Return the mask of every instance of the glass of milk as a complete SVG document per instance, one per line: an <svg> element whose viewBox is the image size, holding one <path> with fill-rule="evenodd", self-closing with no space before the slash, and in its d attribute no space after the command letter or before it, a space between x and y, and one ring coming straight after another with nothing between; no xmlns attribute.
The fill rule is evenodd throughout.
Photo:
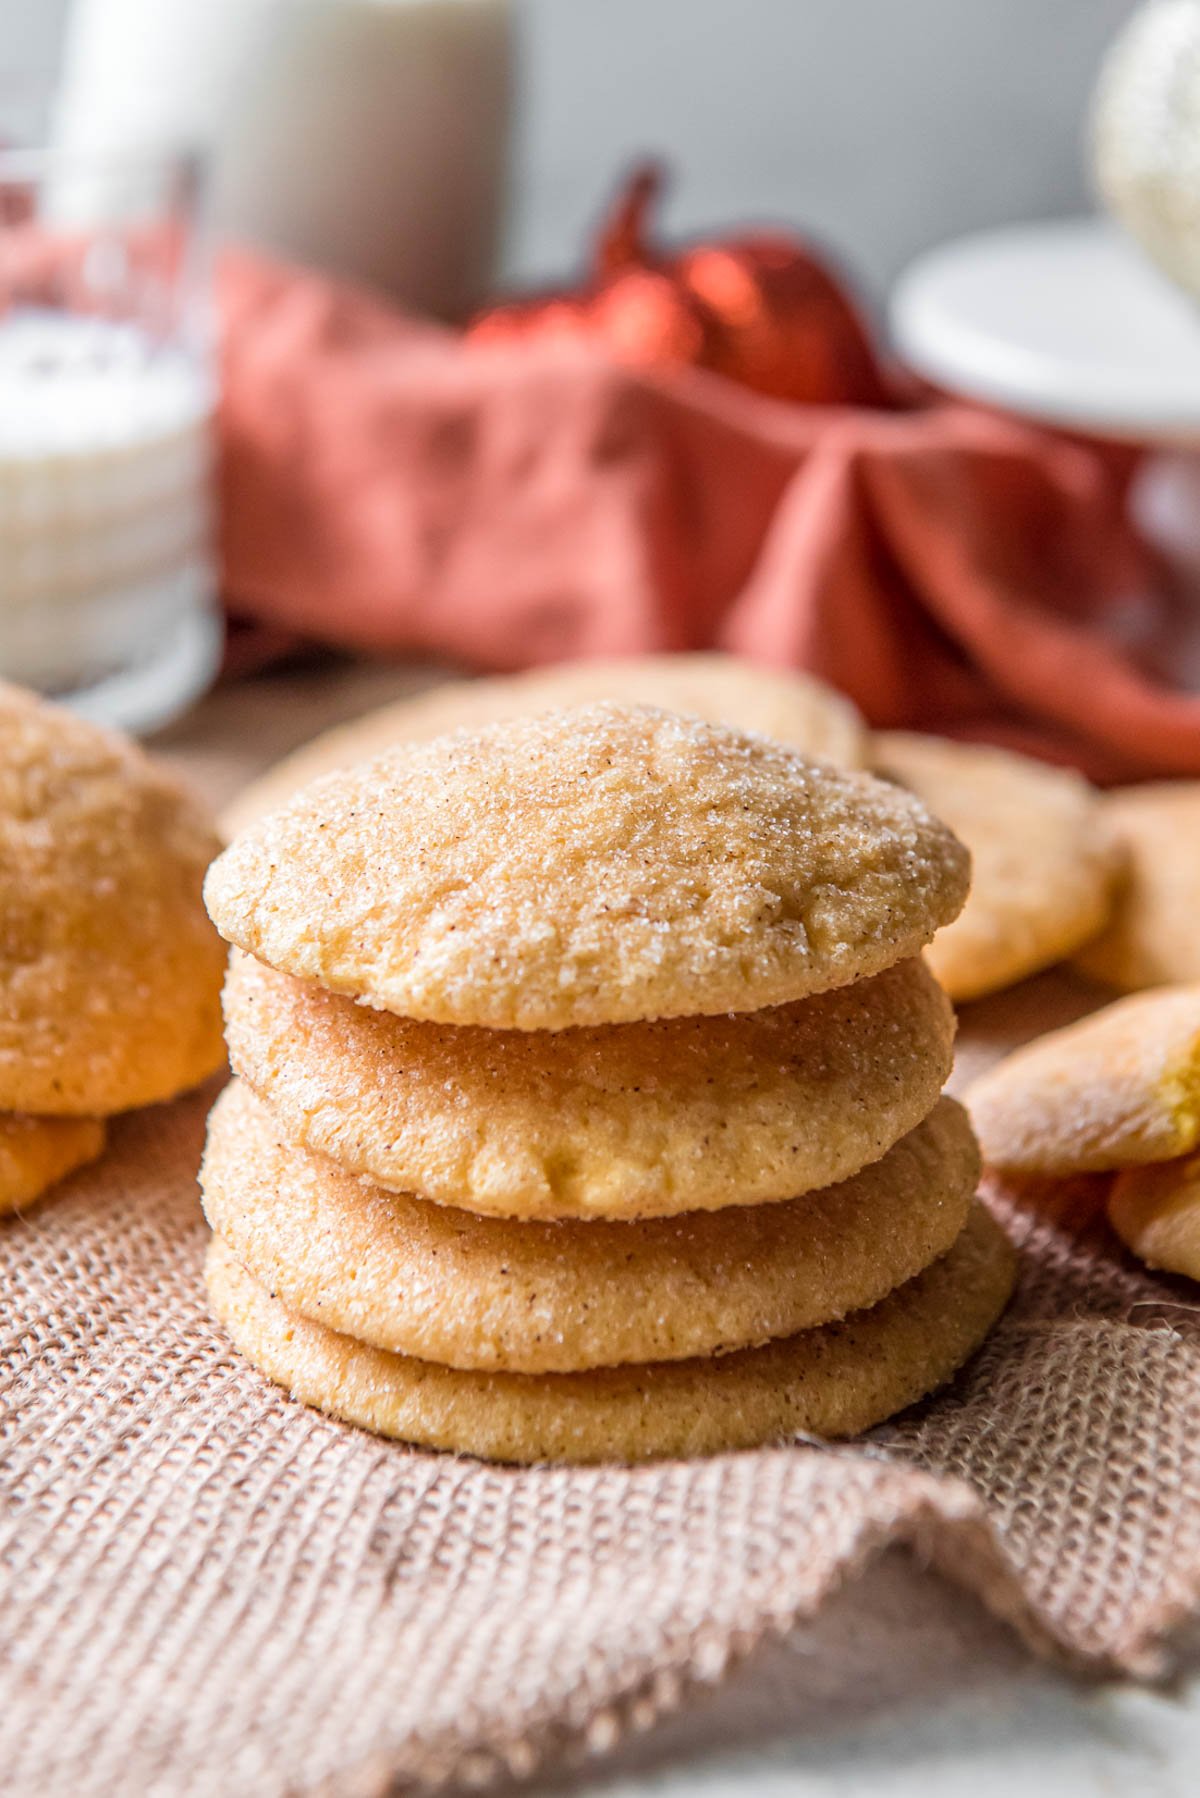
<svg viewBox="0 0 1200 1798"><path fill-rule="evenodd" d="M212 228L303 262L375 286L410 309L449 319L462 318L485 299L493 277L502 215L514 56L513 0L74 0L67 17L63 67L49 122L50 139L65 150L184 135L209 155Z"/></svg>
<svg viewBox="0 0 1200 1798"><path fill-rule="evenodd" d="M140 150L84 154L0 149L0 677L37 688L101 722L146 732L178 713L210 683L219 659L211 474L215 384L198 219L199 168L186 152Z"/></svg>

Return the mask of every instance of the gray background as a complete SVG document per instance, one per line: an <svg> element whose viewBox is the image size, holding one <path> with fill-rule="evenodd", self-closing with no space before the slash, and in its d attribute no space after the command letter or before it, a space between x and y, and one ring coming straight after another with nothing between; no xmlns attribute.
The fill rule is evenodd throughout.
<svg viewBox="0 0 1200 1798"><path fill-rule="evenodd" d="M529 281L571 269L591 219L620 169L639 153L662 152L678 171L665 216L670 229L684 232L744 218L802 223L836 249L877 295L914 251L974 225L1079 209L1087 203L1081 128L1089 87L1105 43L1131 9L1130 0L517 0L521 75L505 273ZM25 72L51 70L66 0L0 0L0 102Z"/></svg>

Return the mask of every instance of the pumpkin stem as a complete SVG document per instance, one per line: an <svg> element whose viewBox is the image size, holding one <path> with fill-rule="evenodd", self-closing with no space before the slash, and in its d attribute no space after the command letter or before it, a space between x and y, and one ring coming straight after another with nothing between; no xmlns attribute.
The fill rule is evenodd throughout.
<svg viewBox="0 0 1200 1798"><path fill-rule="evenodd" d="M648 260L646 234L648 215L657 202L664 183L664 170L659 163L647 162L635 168L619 193L601 228L597 244L597 273L606 276L631 265L642 265Z"/></svg>

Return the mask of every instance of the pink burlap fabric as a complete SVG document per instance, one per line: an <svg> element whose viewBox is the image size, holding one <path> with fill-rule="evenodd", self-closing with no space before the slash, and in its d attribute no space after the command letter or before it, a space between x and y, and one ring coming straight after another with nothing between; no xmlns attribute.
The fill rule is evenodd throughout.
<svg viewBox="0 0 1200 1798"><path fill-rule="evenodd" d="M0 1225L4 1309L0 1377L0 1618L0 1788L43 1798L108 1794L382 1793L526 1772L573 1748L609 1748L823 1603L885 1546L902 1544L969 1586L1040 1651L1081 1669L1158 1676L1170 1670L1169 1630L1193 1608L1200 1583L1200 1317L1179 1293L1122 1259L1084 1188L1040 1212L993 1194L1023 1247L1020 1295L993 1339L952 1390L853 1448L800 1444L697 1462L592 1470L515 1470L411 1451L341 1427L291 1403L242 1362L206 1315L199 1275L205 1233L193 1180L209 1093L117 1124L109 1157L26 1217Z"/></svg>

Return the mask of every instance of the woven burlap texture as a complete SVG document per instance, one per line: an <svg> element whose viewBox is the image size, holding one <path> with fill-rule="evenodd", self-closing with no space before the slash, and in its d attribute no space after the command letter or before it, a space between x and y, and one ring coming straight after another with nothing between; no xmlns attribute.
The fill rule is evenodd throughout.
<svg viewBox="0 0 1200 1798"><path fill-rule="evenodd" d="M0 1226L3 1309L0 1404L4 1513L0 1542L0 1787L27 1795L371 1793L524 1772L573 1747L607 1745L673 1706L692 1681L711 1681L766 1637L809 1615L885 1545L902 1543L967 1584L1040 1650L1088 1670L1162 1673L1167 1632L1194 1604L1200 1579L1200 1322L1177 1292L1125 1262L1086 1201L1064 1198L1057 1219L996 1199L1023 1247L1019 1298L985 1350L952 1390L856 1448L799 1445L693 1463L593 1470L513 1470L407 1450L339 1426L290 1402L240 1360L206 1314L199 1273L205 1237L194 1181L209 1093L117 1124L110 1154L52 1201Z"/></svg>

